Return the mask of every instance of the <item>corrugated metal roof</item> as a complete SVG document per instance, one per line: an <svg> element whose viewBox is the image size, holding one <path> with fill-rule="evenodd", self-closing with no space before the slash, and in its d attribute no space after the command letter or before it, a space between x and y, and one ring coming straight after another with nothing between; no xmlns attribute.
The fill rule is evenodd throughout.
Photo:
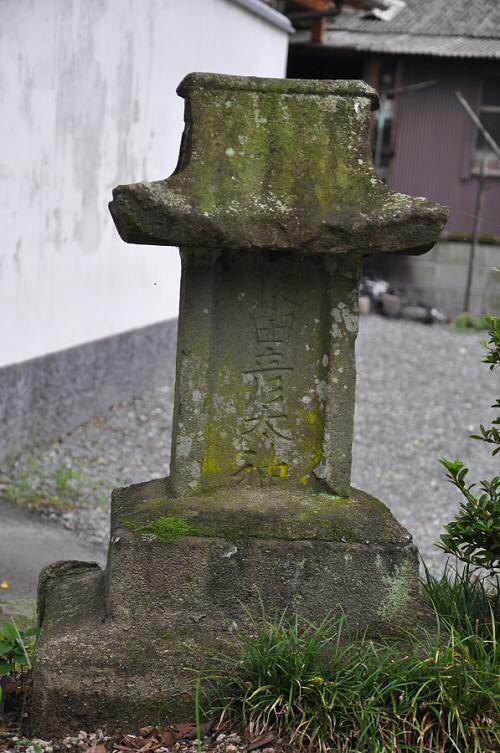
<svg viewBox="0 0 500 753"><path fill-rule="evenodd" d="M474 58L500 58L500 0L405 0L406 5L390 22L368 17L364 14L349 12L346 8L337 16L324 36L324 45L342 49L376 52ZM302 35L297 34L297 43Z"/></svg>
<svg viewBox="0 0 500 753"><path fill-rule="evenodd" d="M480 39L463 36L441 36L402 34L372 34L343 31L329 31L324 35L323 45L343 49L394 54L425 55L447 57L480 58L500 59L500 40L494 39Z"/></svg>
<svg viewBox="0 0 500 753"><path fill-rule="evenodd" d="M365 18L366 14L350 13L345 10L336 18L333 25L339 29L364 32L379 31L383 33L410 33L416 35L458 36L480 38L488 37L500 40L500 2L496 0L405 0L406 5L390 22L371 18Z"/></svg>

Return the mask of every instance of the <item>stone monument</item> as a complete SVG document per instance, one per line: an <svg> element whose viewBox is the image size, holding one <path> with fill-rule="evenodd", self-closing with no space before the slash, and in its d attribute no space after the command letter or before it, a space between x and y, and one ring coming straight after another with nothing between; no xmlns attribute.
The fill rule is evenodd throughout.
<svg viewBox="0 0 500 753"><path fill-rule="evenodd" d="M409 535L380 501L350 486L354 402L358 283L362 257L374 253L423 253L433 245L446 220L447 210L426 200L393 193L375 176L368 141L370 113L377 103L376 93L362 82L275 80L191 73L177 90L186 101L185 126L177 168L168 180L117 187L109 210L125 242L181 246L182 272L171 476L113 492L111 534L106 570L80 562L55 563L41 573L39 591L40 636L34 677L32 731L43 737L98 725L129 728L154 721L157 707L169 697L169 720L192 718L193 673L203 651L225 637L233 624L245 626L245 609L286 608L318 621L342 608L352 621L379 635L415 626L419 614L417 553Z"/></svg>

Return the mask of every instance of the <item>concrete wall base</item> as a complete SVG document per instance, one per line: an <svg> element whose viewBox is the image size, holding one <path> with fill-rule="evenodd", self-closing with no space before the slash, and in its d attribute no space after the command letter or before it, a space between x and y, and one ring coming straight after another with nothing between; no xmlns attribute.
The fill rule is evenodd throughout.
<svg viewBox="0 0 500 753"><path fill-rule="evenodd" d="M372 257L365 262L364 275L371 277L380 277L389 281L409 294L414 300L439 309L446 315L453 317L464 311L464 296L470 247L470 242L455 242L439 241L431 251L422 256L410 257L397 254ZM484 244L478 247L474 265L469 312L477 318L490 314L500 315L500 271L500 245Z"/></svg>
<svg viewBox="0 0 500 753"><path fill-rule="evenodd" d="M177 320L173 319L6 367L0 369L0 426L0 461L21 451L23 447L64 434L108 409L111 405L142 393L146 390L174 380Z"/></svg>

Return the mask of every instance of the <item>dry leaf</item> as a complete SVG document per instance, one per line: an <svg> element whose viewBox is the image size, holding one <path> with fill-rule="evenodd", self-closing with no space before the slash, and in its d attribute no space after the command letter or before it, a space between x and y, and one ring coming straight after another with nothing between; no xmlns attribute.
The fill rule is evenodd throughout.
<svg viewBox="0 0 500 753"><path fill-rule="evenodd" d="M276 735L272 733L265 733L253 739L249 744L247 750L249 752L265 746L271 744L276 741Z"/></svg>
<svg viewBox="0 0 500 753"><path fill-rule="evenodd" d="M176 735L176 742L183 739L187 739L194 734L196 734L195 729L195 725L187 723L182 724L174 725L173 729Z"/></svg>
<svg viewBox="0 0 500 753"><path fill-rule="evenodd" d="M156 743L154 740L149 740L148 742L139 749L139 753L146 753L154 747L155 747Z"/></svg>
<svg viewBox="0 0 500 753"><path fill-rule="evenodd" d="M177 740L175 735L171 728L166 728L160 731L160 735L162 742L165 747L172 747Z"/></svg>
<svg viewBox="0 0 500 753"><path fill-rule="evenodd" d="M138 749L142 747L144 743L143 738L132 734L128 734L123 736L122 741L122 745L134 749Z"/></svg>

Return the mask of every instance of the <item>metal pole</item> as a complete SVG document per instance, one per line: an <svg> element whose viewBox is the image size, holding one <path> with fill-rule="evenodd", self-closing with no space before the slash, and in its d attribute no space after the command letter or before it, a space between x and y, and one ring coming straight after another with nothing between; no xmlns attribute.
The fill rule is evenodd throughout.
<svg viewBox="0 0 500 753"><path fill-rule="evenodd" d="M478 189L476 200L474 224L473 233L469 256L466 284L464 298L464 311L467 312L469 311L474 265L474 263L477 247L479 243L481 223L481 215L484 197L484 191L486 183L486 161L484 156L481 161Z"/></svg>
<svg viewBox="0 0 500 753"><path fill-rule="evenodd" d="M489 133L479 118L459 91L456 91L455 94L459 102L476 126L481 132L485 140L493 151L500 157L500 147Z"/></svg>
<svg viewBox="0 0 500 753"><path fill-rule="evenodd" d="M486 158L482 157L481 161L478 190L476 201L474 227L469 258L466 284L464 298L464 311L468 311L470 303L470 298L472 283L474 260L480 236L481 215L484 196L484 192L487 175L486 172ZM476 114L460 92L456 90L455 94L460 104L466 112L469 117L482 134L485 141L496 155L500 157L500 147L492 137Z"/></svg>
<svg viewBox="0 0 500 753"><path fill-rule="evenodd" d="M379 113L377 123L376 143L374 160L377 173L378 175L380 171L384 128L385 124L386 110L386 105L387 97L385 93L380 94Z"/></svg>

